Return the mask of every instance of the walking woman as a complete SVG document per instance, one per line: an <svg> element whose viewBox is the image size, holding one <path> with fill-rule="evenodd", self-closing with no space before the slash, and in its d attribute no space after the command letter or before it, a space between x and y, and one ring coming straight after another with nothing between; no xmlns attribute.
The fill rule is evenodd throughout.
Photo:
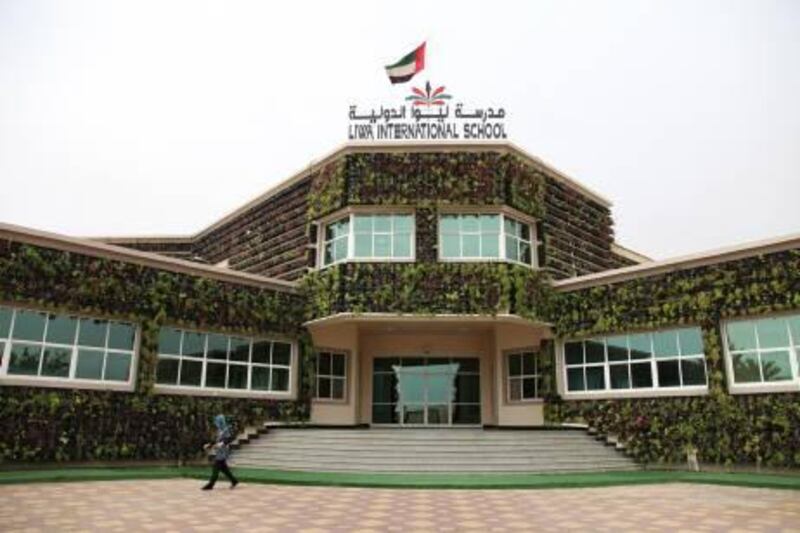
<svg viewBox="0 0 800 533"><path fill-rule="evenodd" d="M217 429L217 436L214 443L208 444L203 448L206 449L213 447L214 453L214 460L211 477L206 485L202 486L202 490L212 490L221 471L230 481L232 490L239 483L227 465L227 461L230 455L230 445L233 440L232 432L223 414L219 414L214 419L214 423Z"/></svg>

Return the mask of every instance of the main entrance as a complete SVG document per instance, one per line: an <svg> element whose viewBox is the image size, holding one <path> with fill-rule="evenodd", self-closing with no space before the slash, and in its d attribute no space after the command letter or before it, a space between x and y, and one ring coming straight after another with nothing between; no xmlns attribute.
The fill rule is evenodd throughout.
<svg viewBox="0 0 800 533"><path fill-rule="evenodd" d="M403 426L426 426L477 425L481 423L480 410L480 362L478 358L428 357L382 357L374 359L372 417L372 424L395 424Z"/></svg>

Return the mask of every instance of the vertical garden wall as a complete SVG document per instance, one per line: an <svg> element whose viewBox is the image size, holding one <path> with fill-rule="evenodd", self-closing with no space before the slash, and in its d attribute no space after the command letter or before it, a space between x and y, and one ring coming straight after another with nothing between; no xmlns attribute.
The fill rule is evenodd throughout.
<svg viewBox="0 0 800 533"><path fill-rule="evenodd" d="M352 263L337 265L307 275L303 282L311 316L316 317L345 312L386 312L428 314L445 313L490 315L511 312L534 320L542 317L549 298L549 277L543 272L522 266L499 263L443 263L438 260L437 223L440 209L447 206L507 206L536 219L544 217L545 176L513 155L494 152L457 152L403 153L380 152L348 154L330 163L314 176L309 195L309 221L314 220L348 206L398 206L415 208L415 260L414 264L392 263Z"/></svg>
<svg viewBox="0 0 800 533"><path fill-rule="evenodd" d="M239 427L267 420L306 416L308 389L303 387L298 401L283 401L155 394L153 389L159 329L165 325L257 336L279 333L300 340L301 358L309 354L301 328L304 304L297 294L174 272L120 261L26 244L0 239L0 305L23 306L41 310L132 322L139 328L138 372L135 392L8 386L0 386L0 461L143 459L181 459L198 457L209 430L212 415L226 412ZM301 371L308 371L308 365L301 365Z"/></svg>
<svg viewBox="0 0 800 533"><path fill-rule="evenodd" d="M648 462L683 462L688 450L695 450L701 462L728 464L746 463L773 466L800 466L800 393L732 394L727 391L721 322L729 318L767 316L773 313L800 310L800 250L789 250L615 283L559 293L554 301L552 319L557 336L568 339L595 335L691 325L701 326L708 369L709 395L675 398L564 401L552 397L546 411L549 422L585 421L603 433L617 435L637 460Z"/></svg>

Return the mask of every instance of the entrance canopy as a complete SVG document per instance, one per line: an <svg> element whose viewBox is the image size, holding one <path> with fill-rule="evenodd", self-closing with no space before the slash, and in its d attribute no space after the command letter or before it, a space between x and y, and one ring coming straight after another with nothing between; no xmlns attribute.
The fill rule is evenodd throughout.
<svg viewBox="0 0 800 533"><path fill-rule="evenodd" d="M334 402L317 399L312 405L312 421L321 424L360 424L412 426L496 425L533 425L539 422L538 410L530 405L522 406L508 401L507 354L516 351L537 352L542 340L552 338L552 332L548 324L527 320L515 315L435 315L351 314L335 315L306 323L317 352L340 352L347 358L346 396L342 401Z"/></svg>

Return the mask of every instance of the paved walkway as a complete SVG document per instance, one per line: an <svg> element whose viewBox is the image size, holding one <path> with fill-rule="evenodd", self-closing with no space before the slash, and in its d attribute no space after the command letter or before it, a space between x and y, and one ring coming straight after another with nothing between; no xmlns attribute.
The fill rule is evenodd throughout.
<svg viewBox="0 0 800 533"><path fill-rule="evenodd" d="M682 531L800 531L800 495L797 491L680 484L578 489L520 490L423 490L243 485L232 491L222 482L213 492L201 492L199 480L168 480L61 483L0 486L0 530L5 531L311 531L549 531L581 530Z"/></svg>

